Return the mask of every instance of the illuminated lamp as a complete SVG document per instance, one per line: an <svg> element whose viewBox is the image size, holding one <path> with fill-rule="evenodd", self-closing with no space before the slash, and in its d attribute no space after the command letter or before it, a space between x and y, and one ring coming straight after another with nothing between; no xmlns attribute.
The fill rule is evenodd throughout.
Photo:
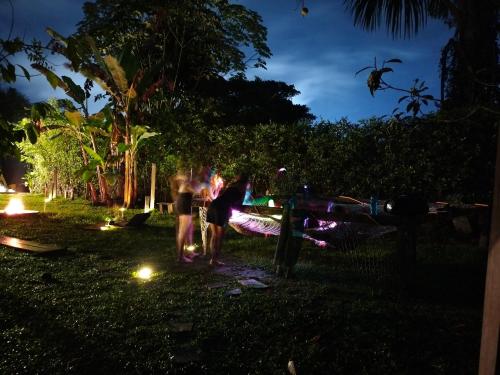
<svg viewBox="0 0 500 375"><path fill-rule="evenodd" d="M153 274L153 270L149 267L147 266L143 266L137 271L133 273L133 276L139 279L143 280L148 281L152 278Z"/></svg>

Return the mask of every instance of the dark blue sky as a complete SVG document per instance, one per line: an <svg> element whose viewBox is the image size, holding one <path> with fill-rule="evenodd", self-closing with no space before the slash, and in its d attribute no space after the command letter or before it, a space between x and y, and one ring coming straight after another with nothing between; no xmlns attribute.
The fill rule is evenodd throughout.
<svg viewBox="0 0 500 375"><path fill-rule="evenodd" d="M305 4L309 9L309 15L305 17L300 16L301 1L293 0L235 0L260 14L268 31L268 43L273 54L267 63L267 70L248 69L247 77L259 76L264 79L280 80L294 85L302 93L293 100L309 106L318 119L335 120L345 117L353 121L392 113L401 94L396 92L379 92L373 99L366 86L367 71L355 77L355 71L373 63L375 57L380 61L392 58L400 58L404 64L393 64L395 72L386 74L386 79L396 86L408 88L416 77L425 80L431 94L439 97L439 84L438 65L440 50L452 33L443 23L430 20L426 28L416 37L409 40L393 39L384 31L370 33L353 27L351 15L344 10L341 0L306 0ZM74 31L76 23L82 18L81 6L85 0L12 0L15 8L14 24L14 35L23 35L27 41L35 37L48 39L45 35L45 27L50 26L65 36ZM60 90L53 91L43 77L35 77L29 84L21 79L15 86L33 101L45 100L49 97L64 97ZM3 39L7 36L10 23L10 8L6 0L0 0L0 34ZM63 62L53 58L55 64ZM94 111L101 109L96 105Z"/></svg>

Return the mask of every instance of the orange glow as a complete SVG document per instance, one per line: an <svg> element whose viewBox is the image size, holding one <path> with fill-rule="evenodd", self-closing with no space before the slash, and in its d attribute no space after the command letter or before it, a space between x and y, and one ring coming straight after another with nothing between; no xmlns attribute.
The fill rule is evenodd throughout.
<svg viewBox="0 0 500 375"><path fill-rule="evenodd" d="M5 209L5 213L8 215L12 215L22 213L24 212L24 206L22 200L18 198L12 198L9 202Z"/></svg>

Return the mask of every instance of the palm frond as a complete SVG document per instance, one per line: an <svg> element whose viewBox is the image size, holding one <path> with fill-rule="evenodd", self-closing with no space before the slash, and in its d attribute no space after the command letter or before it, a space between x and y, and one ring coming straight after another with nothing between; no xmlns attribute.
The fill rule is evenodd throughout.
<svg viewBox="0 0 500 375"><path fill-rule="evenodd" d="M360 26L366 30L373 31L385 27L393 37L399 37L408 38L416 34L426 24L428 16L435 16L442 13L444 8L444 0L344 0L344 7L353 14L355 26Z"/></svg>

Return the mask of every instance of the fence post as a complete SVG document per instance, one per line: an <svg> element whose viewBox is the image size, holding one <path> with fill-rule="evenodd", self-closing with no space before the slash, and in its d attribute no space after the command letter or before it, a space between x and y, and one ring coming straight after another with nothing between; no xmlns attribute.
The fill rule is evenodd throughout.
<svg viewBox="0 0 500 375"><path fill-rule="evenodd" d="M275 253L273 264L274 264L277 275L280 275L282 271L281 267L285 254L286 246L288 239L289 234L290 218L290 206L288 202L283 204L283 209L279 236L278 241L276 248Z"/></svg>

